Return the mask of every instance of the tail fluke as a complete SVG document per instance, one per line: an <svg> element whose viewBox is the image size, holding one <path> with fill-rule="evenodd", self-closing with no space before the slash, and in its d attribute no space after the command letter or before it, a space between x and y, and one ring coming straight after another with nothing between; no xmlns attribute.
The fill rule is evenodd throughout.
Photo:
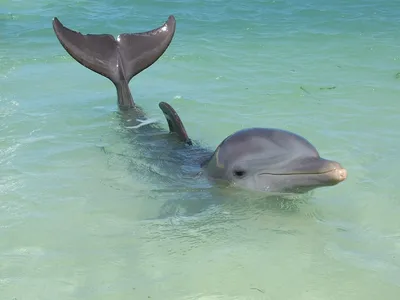
<svg viewBox="0 0 400 300"><path fill-rule="evenodd" d="M111 34L82 34L66 27L55 17L53 20L53 29L59 41L66 51L77 61L91 70L108 78L115 84L118 94L118 102L121 108L134 107L133 99L128 84L133 77L150 66L161 57L171 43L175 32L176 22L174 17L170 16L167 21L162 26L147 32L127 34L121 34L115 39Z"/></svg>

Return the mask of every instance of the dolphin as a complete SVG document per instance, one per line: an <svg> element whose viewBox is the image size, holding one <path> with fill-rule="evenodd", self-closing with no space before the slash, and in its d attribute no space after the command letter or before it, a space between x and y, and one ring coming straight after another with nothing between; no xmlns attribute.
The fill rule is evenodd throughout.
<svg viewBox="0 0 400 300"><path fill-rule="evenodd" d="M275 193L304 193L320 187L332 186L344 181L347 176L347 171L339 162L322 158L315 147L303 137L285 130L272 128L249 128L237 131L224 139L214 151L202 147L190 139L180 117L171 105L160 101L159 106L167 120L169 131L163 137L162 151L164 158L175 157L174 163L179 165L180 169L187 167L195 167L212 185L229 187L233 186L245 190ZM121 34L115 39L111 34L84 34L65 27L57 17L53 18L53 28L56 36L63 47L75 60L87 68L109 79L116 87L120 112L133 123L136 134L142 138L140 143L146 143L148 151L161 151L156 147L150 145L159 137L156 133L164 130L159 125L142 123L145 115L134 101L128 84L133 77L149 67L162 56L172 41L176 27L176 19L171 15L162 26L146 32ZM155 156L160 157L159 152Z"/></svg>

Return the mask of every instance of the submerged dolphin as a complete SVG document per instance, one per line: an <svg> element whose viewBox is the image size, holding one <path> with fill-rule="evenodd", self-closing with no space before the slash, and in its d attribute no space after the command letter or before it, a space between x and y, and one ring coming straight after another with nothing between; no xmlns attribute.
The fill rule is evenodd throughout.
<svg viewBox="0 0 400 300"><path fill-rule="evenodd" d="M170 132L179 139L182 151L192 154L200 152L199 157L192 157L192 164L196 164L202 172L210 181L257 191L285 193L303 193L319 187L335 185L345 180L347 176L347 171L338 162L321 158L315 147L302 137L293 133L279 129L263 128L251 128L238 131L224 139L219 145L214 152L206 150L196 152L192 150L194 146L176 112L168 103L162 102L159 105L167 120ZM117 89L118 103L121 110L127 112L137 124L145 115L134 102L128 84L133 77L150 66L163 54L170 44L175 33L176 23L174 16L170 16L162 26L147 32L128 34L120 34L115 40L112 35L104 34L89 34L85 35L67 28L57 18L53 18L53 28L58 39L64 48L73 58L86 67L104 76L112 81ZM137 128L142 134L161 129L157 127L147 125ZM187 162L188 157L183 155L179 163L183 164ZM151 139L154 135L148 134L145 138ZM167 154L172 155L176 148Z"/></svg>

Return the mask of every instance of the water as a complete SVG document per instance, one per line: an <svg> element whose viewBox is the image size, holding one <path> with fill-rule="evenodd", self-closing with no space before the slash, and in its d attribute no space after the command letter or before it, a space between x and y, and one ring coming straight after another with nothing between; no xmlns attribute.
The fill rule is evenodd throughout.
<svg viewBox="0 0 400 300"><path fill-rule="evenodd" d="M276 1L134 1L3 1L0 5L0 222L0 299L275 299L400 299L400 200L398 186L400 127L400 43L400 4L395 1ZM67 26L85 33L117 33L149 30L162 24L173 13L177 20L177 31L171 46L158 62L135 78L130 84L134 98L151 118L159 120L167 127L157 103L166 100L179 111L190 137L213 149L222 139L237 129L254 126L275 127L295 131L310 140L323 156L341 162L350 172L347 181L335 187L320 189L291 204L221 195L227 201L196 214L183 214L160 219L156 218L168 202L175 210L186 203L209 202L212 188L205 183L177 179L172 173L142 161L143 150L132 148L118 118L115 89L110 82L73 61L59 44L51 28L51 20L55 15Z"/></svg>

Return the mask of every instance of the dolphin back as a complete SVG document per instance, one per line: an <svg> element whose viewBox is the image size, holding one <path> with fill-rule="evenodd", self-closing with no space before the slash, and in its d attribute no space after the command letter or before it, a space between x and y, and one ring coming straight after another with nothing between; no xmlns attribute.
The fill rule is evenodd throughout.
<svg viewBox="0 0 400 300"><path fill-rule="evenodd" d="M119 35L116 40L111 34L84 34L72 30L66 27L55 17L53 20L53 29L59 41L66 51L78 62L89 69L111 80L117 88L119 106L122 108L129 108L134 106L133 99L128 84L133 77L150 66L161 57L171 43L175 32L176 22L174 17L170 16L166 22L161 26L157 28L146 32L136 33L124 33Z"/></svg>

